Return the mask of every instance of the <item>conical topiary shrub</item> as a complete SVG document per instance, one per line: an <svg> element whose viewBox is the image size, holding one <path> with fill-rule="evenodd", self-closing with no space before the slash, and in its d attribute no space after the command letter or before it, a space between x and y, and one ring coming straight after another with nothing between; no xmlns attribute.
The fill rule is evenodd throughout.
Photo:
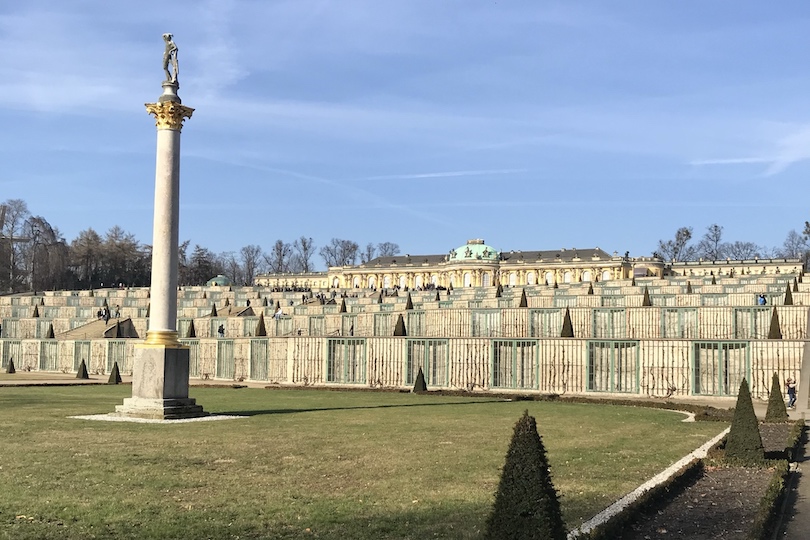
<svg viewBox="0 0 810 540"><path fill-rule="evenodd" d="M267 297L264 297L262 303L262 307L268 307L268 301Z"/></svg>
<svg viewBox="0 0 810 540"><path fill-rule="evenodd" d="M347 311L345 300L346 299L342 299L341 302L338 312L341 313L346 313Z"/></svg>
<svg viewBox="0 0 810 540"><path fill-rule="evenodd" d="M528 306L528 302L526 294L525 289L523 289L521 295L521 296L518 307L523 308L527 308Z"/></svg>
<svg viewBox="0 0 810 540"><path fill-rule="evenodd" d="M378 304L382 304L383 302L383 293L381 290L378 296L377 301Z"/></svg>
<svg viewBox="0 0 810 540"><path fill-rule="evenodd" d="M406 301L405 310L413 310L414 308L410 292L409 291Z"/></svg>
<svg viewBox="0 0 810 540"><path fill-rule="evenodd" d="M224 306L226 307L230 305L229 299L227 297L224 302Z"/></svg>
<svg viewBox="0 0 810 540"><path fill-rule="evenodd" d="M13 357L12 356L9 360L6 371L7 374L15 374L16 372L15 366L13 361Z"/></svg>
<svg viewBox="0 0 810 540"><path fill-rule="evenodd" d="M422 368L420 366L417 375L412 392L416 393L421 392L427 392L427 388L425 379Z"/></svg>
<svg viewBox="0 0 810 540"><path fill-rule="evenodd" d="M787 285L785 296L784 300L783 305L789 306L793 305L793 298L791 289L790 285Z"/></svg>
<svg viewBox="0 0 810 540"><path fill-rule="evenodd" d="M495 296L497 298L501 298L502 296L503 288L501 284L499 283L498 283Z"/></svg>
<svg viewBox="0 0 810 540"><path fill-rule="evenodd" d="M778 315L776 306L774 306L772 311L772 315L768 335L768 339L782 339L782 334Z"/></svg>
<svg viewBox="0 0 810 540"><path fill-rule="evenodd" d="M89 297L94 297L95 295L94 296L94 291L91 289L89 292Z"/></svg>
<svg viewBox="0 0 810 540"><path fill-rule="evenodd" d="M781 391L781 385L778 375L775 371L772 377L772 383L765 420L767 422L779 422L788 421L789 419L783 395Z"/></svg>
<svg viewBox="0 0 810 540"><path fill-rule="evenodd" d="M716 285L717 283L716 284L716 279L714 275L712 275L711 283L712 285Z"/></svg>
<svg viewBox="0 0 810 540"><path fill-rule="evenodd" d="M212 304L212 309L210 315L210 317L217 317L218 315L216 304Z"/></svg>
<svg viewBox="0 0 810 540"><path fill-rule="evenodd" d="M203 292L202 299L207 299L207 294L204 290Z"/></svg>
<svg viewBox="0 0 810 540"><path fill-rule="evenodd" d="M40 299L40 301L39 305L44 306L45 306L44 297ZM795 278L794 281L795 283Z"/></svg>
<svg viewBox="0 0 810 540"><path fill-rule="evenodd" d="M435 297L435 301L438 302L440 301L440 295L438 291L437 289Z"/></svg>
<svg viewBox="0 0 810 540"><path fill-rule="evenodd" d="M631 284L632 286L636 286L636 281L634 275L631 280Z"/></svg>
<svg viewBox="0 0 810 540"><path fill-rule="evenodd" d="M48 330L45 337L47 339L54 339L55 335L52 322L51 324L50 322Z"/></svg>
<svg viewBox="0 0 810 540"><path fill-rule="evenodd" d="M192 319L189 324L188 330L187 331L186 338L196 338L196 331L194 323L194 320Z"/></svg>
<svg viewBox="0 0 810 540"><path fill-rule="evenodd" d="M553 486L545 449L537 429L536 421L526 410L515 426L513 436L505 460L492 512L487 521L484 538L488 540L544 539L553 540L565 540L567 535L556 490Z"/></svg>
<svg viewBox="0 0 810 540"><path fill-rule="evenodd" d="M691 282L687 281L686 293L688 294L692 294L693 292L691 284Z"/></svg>
<svg viewBox="0 0 810 540"><path fill-rule="evenodd" d="M652 306L650 295L647 286L645 286L644 291L642 306Z"/></svg>
<svg viewBox="0 0 810 540"><path fill-rule="evenodd" d="M150 317L151 307L151 303L148 303L146 312L145 317L148 318Z"/></svg>
<svg viewBox="0 0 810 540"><path fill-rule="evenodd" d="M589 287L587 293L589 295L594 295L593 283L589 283Z"/></svg>
<svg viewBox="0 0 810 540"><path fill-rule="evenodd" d="M403 336L407 336L406 325L405 327L404 319L402 314L398 314L397 320L395 324L393 335L399 337Z"/></svg>
<svg viewBox="0 0 810 540"><path fill-rule="evenodd" d="M108 380L108 384L120 384L122 381L119 368L117 361L115 361Z"/></svg>
<svg viewBox="0 0 810 540"><path fill-rule="evenodd" d="M279 310L281 306L280 305L280 300L276 300L274 308L276 312L277 311Z"/></svg>
<svg viewBox="0 0 810 540"><path fill-rule="evenodd" d="M36 318L40 317L39 311L37 305L34 305L33 313L32 313L31 317Z"/></svg>
<svg viewBox="0 0 810 540"><path fill-rule="evenodd" d="M568 337L572 338L575 337L574 334L571 317L570 315L570 311L568 307L566 307L561 333L561 337Z"/></svg>
<svg viewBox="0 0 810 540"><path fill-rule="evenodd" d="M266 327L263 315L263 313L260 313L259 319L255 333L256 337L266 337L267 335Z"/></svg>
<svg viewBox="0 0 810 540"><path fill-rule="evenodd" d="M76 377L78 379L89 379L89 376L85 361L83 358L78 369Z"/></svg>
<svg viewBox="0 0 810 540"><path fill-rule="evenodd" d="M754 410L747 381L743 379L740 386L731 427L725 447L725 460L744 465L760 465L764 460L764 449L756 416Z"/></svg>

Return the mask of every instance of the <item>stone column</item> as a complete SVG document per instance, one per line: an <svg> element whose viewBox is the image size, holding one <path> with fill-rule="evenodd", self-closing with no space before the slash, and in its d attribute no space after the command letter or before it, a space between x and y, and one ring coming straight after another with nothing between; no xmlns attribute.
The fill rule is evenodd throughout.
<svg viewBox="0 0 810 540"><path fill-rule="evenodd" d="M157 103L146 103L147 112L156 118L157 144L151 287L151 303L149 325L145 342L134 347L132 398L125 399L123 405L115 407L117 414L128 417L162 419L192 418L208 415L189 395L189 350L179 342L176 327L177 305L178 259L180 137L183 120L192 116L193 109L182 105L177 93L178 85L176 81L165 81L162 94Z"/></svg>

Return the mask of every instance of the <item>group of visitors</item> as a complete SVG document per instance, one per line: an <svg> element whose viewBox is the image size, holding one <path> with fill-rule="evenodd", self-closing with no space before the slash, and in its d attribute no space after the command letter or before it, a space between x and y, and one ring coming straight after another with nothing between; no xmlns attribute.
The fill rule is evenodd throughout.
<svg viewBox="0 0 810 540"><path fill-rule="evenodd" d="M112 317L117 319L120 318L120 306L116 304L114 314L112 314L108 306L105 305L97 311L97 319L102 320L107 324Z"/></svg>

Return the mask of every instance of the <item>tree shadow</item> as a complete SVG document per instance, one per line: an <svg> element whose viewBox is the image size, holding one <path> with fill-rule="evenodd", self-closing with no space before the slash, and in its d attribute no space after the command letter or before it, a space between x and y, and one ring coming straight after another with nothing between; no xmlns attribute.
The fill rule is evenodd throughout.
<svg viewBox="0 0 810 540"><path fill-rule="evenodd" d="M810 467L810 458L807 454L807 445L808 439L807 426L802 430L801 441L792 459L800 466L795 470L790 472L781 509L778 513L776 534L771 538L794 537L798 536L788 536L789 532L792 535L800 529L804 529L804 524L806 520L807 508L808 502L806 493L810 492L806 485L802 486L802 482L810 482L810 477L803 479L802 467ZM803 519L795 520L796 516L802 516ZM796 506L801 500L801 505Z"/></svg>
<svg viewBox="0 0 810 540"><path fill-rule="evenodd" d="M498 399L482 399L473 401L438 403L421 403L399 404L387 404L355 406L327 407L296 408L280 409L240 410L217 411L211 414L226 415L249 416L280 414L292 414L312 412L375 409L396 408L450 406L469 405L491 403L510 403L510 400Z"/></svg>

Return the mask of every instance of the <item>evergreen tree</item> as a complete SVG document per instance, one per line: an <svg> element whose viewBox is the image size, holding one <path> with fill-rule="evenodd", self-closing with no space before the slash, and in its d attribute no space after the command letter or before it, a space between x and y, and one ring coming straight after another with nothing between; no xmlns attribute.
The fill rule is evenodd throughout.
<svg viewBox="0 0 810 540"><path fill-rule="evenodd" d="M562 517L558 496L552 482L545 449L540 436L537 431L536 421L526 410L515 426L513 437L507 452L492 512L487 521L484 537L488 540L521 540L525 539L550 540L566 540L566 529Z"/></svg>
<svg viewBox="0 0 810 540"><path fill-rule="evenodd" d="M691 282L687 281L686 294L692 294L693 292L691 284Z"/></svg>
<svg viewBox="0 0 810 540"><path fill-rule="evenodd" d="M407 336L406 326L405 325L403 315L400 313L398 316L395 326L393 334L395 336Z"/></svg>
<svg viewBox="0 0 810 540"><path fill-rule="evenodd" d="M774 306L768 335L768 339L782 339L782 336L779 319L776 306Z"/></svg>
<svg viewBox="0 0 810 540"><path fill-rule="evenodd" d="M266 327L263 315L261 312L255 333L256 337L266 337L267 335Z"/></svg>
<svg viewBox="0 0 810 540"><path fill-rule="evenodd" d="M522 308L526 308L528 307L528 303L526 294L525 289L524 290L523 288L518 308L519 307Z"/></svg>
<svg viewBox="0 0 810 540"><path fill-rule="evenodd" d="M593 284L591 283L589 283L589 287L587 293L589 295L594 295L594 291Z"/></svg>
<svg viewBox="0 0 810 540"><path fill-rule="evenodd" d="M215 302L212 306L212 311L211 309L210 317L217 317L218 315L218 314Z"/></svg>
<svg viewBox="0 0 810 540"><path fill-rule="evenodd" d="M413 310L414 308L410 292L409 291L406 301L405 310Z"/></svg>
<svg viewBox="0 0 810 540"><path fill-rule="evenodd" d="M567 306L564 318L561 333L561 337L568 337L572 338L575 337L574 334L571 317L569 308Z"/></svg>
<svg viewBox="0 0 810 540"><path fill-rule="evenodd" d="M86 360L82 359L76 376L77 379L89 379L89 376L85 361Z"/></svg>
<svg viewBox="0 0 810 540"><path fill-rule="evenodd" d="M791 289L789 284L788 284L786 289L785 296L783 304L784 305L788 306L793 305L793 298Z"/></svg>
<svg viewBox="0 0 810 540"><path fill-rule="evenodd" d="M117 361L115 361L108 380L108 384L120 384L122 381L119 368Z"/></svg>
<svg viewBox="0 0 810 540"><path fill-rule="evenodd" d="M765 420L767 422L779 422L788 421L789 419L783 395L781 391L781 385L778 375L775 371L772 377L772 384Z"/></svg>
<svg viewBox="0 0 810 540"><path fill-rule="evenodd" d="M503 288L501 284L499 283L498 283L495 296L497 298L501 298L502 296Z"/></svg>
<svg viewBox="0 0 810 540"><path fill-rule="evenodd" d="M425 379L423 371L420 366L418 372L412 392L416 393L421 392L427 392L427 388Z"/></svg>
<svg viewBox="0 0 810 540"><path fill-rule="evenodd" d="M652 306L650 295L647 286L645 286L644 291L642 306Z"/></svg>
<svg viewBox="0 0 810 540"><path fill-rule="evenodd" d="M196 338L196 331L194 323L194 322L193 318L190 322L187 332L186 338L187 338L191 339Z"/></svg>
<svg viewBox="0 0 810 540"><path fill-rule="evenodd" d="M747 381L743 379L740 386L731 427L725 447L725 456L726 460L744 465L760 465L764 460L764 449L759 430L758 422L754 410Z"/></svg>
<svg viewBox="0 0 810 540"><path fill-rule="evenodd" d="M12 356L9 360L7 367L6 373L9 374L15 374L16 372L15 366L13 361L13 357Z"/></svg>

